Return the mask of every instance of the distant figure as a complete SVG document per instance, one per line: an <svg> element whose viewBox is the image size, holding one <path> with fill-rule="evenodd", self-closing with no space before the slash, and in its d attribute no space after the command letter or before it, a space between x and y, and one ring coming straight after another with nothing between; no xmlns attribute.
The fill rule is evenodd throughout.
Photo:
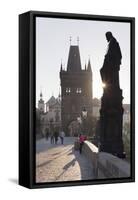
<svg viewBox="0 0 138 200"><path fill-rule="evenodd" d="M54 132L55 144L57 144L59 134L58 131L56 131Z"/></svg>
<svg viewBox="0 0 138 200"><path fill-rule="evenodd" d="M54 144L54 135L52 131L51 134L51 144Z"/></svg>
<svg viewBox="0 0 138 200"><path fill-rule="evenodd" d="M80 155L82 153L82 149L84 142L87 138L86 136L80 134L79 138L80 148L79 146Z"/></svg>
<svg viewBox="0 0 138 200"><path fill-rule="evenodd" d="M48 140L49 136L49 132L47 130L46 135L46 140Z"/></svg>
<svg viewBox="0 0 138 200"><path fill-rule="evenodd" d="M119 73L121 62L122 56L119 44L115 38L113 36L111 32L107 32L106 34L106 38L109 44L108 46L107 53L106 53L104 61L103 66L100 71L103 84L104 82L106 86L108 84L116 87L120 87L119 84Z"/></svg>
<svg viewBox="0 0 138 200"><path fill-rule="evenodd" d="M64 142L64 139L65 135L64 131L61 131L60 134L61 144L65 143Z"/></svg>

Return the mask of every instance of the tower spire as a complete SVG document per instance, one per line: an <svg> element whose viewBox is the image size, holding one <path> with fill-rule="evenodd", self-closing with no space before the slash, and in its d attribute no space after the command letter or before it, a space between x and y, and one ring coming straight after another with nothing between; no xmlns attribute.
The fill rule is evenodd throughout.
<svg viewBox="0 0 138 200"><path fill-rule="evenodd" d="M43 98L42 91L41 89L40 95L40 99L42 99Z"/></svg>
<svg viewBox="0 0 138 200"><path fill-rule="evenodd" d="M90 57L89 57L87 70L90 71L92 71L91 66Z"/></svg>
<svg viewBox="0 0 138 200"><path fill-rule="evenodd" d="M85 61L85 72L86 70L86 59Z"/></svg>
<svg viewBox="0 0 138 200"><path fill-rule="evenodd" d="M61 60L61 64L60 71L62 71L63 70L62 65L63 67L62 62L62 58Z"/></svg>

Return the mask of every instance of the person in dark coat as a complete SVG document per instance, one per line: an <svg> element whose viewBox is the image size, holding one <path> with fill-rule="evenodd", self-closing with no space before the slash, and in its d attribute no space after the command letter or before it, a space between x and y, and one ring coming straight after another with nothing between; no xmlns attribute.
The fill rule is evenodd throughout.
<svg viewBox="0 0 138 200"><path fill-rule="evenodd" d="M54 132L55 144L57 144L59 134L58 131L56 131Z"/></svg>

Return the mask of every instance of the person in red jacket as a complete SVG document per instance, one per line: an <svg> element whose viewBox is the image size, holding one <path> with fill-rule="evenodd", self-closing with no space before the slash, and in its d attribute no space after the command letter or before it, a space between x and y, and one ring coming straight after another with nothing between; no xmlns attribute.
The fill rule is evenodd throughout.
<svg viewBox="0 0 138 200"><path fill-rule="evenodd" d="M87 137L81 134L80 133L79 140L80 145L79 149L80 155L82 152L82 147L84 143L84 142L87 138Z"/></svg>

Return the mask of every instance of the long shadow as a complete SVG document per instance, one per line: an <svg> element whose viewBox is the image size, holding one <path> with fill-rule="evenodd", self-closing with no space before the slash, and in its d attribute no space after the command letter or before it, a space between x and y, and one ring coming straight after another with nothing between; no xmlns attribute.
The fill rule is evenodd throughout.
<svg viewBox="0 0 138 200"><path fill-rule="evenodd" d="M37 165L36 168L39 168L44 166L50 163L51 161L52 163L52 160L48 160L50 161L47 161L43 163Z"/></svg>
<svg viewBox="0 0 138 200"><path fill-rule="evenodd" d="M75 165L76 159L74 158L73 160L66 164L63 168L63 170L68 170L69 167L70 169L70 167Z"/></svg>
<svg viewBox="0 0 138 200"><path fill-rule="evenodd" d="M75 165L76 162L78 162L80 169L81 176L81 180L90 180L94 179L92 167L91 168L90 164L84 154L80 154L79 151L75 151L74 148L73 146L70 150L70 153L67 154L68 156L73 154L76 157L73 159L63 167L63 169L62 173L58 176L56 178L57 181L70 167Z"/></svg>
<svg viewBox="0 0 138 200"><path fill-rule="evenodd" d="M52 154L52 156L55 155L59 155L55 157L54 157L50 160L37 165L36 168L39 168L45 166L50 163L56 159L57 159L65 154L67 154L67 152L68 152L73 148L69 148L69 149L63 152L59 153Z"/></svg>
<svg viewBox="0 0 138 200"><path fill-rule="evenodd" d="M58 180L70 167L75 165L76 159L75 158L72 160L63 167L63 171L60 175L56 177L56 180Z"/></svg>

